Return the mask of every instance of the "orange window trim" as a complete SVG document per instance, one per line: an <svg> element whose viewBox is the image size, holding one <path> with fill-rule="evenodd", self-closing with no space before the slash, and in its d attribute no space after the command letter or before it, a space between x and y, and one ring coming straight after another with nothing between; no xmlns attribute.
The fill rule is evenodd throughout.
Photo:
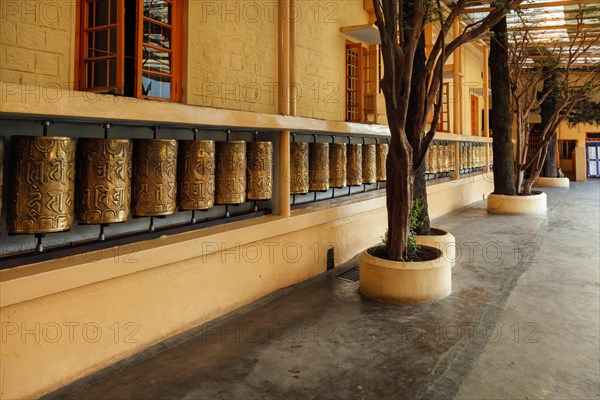
<svg viewBox="0 0 600 400"><path fill-rule="evenodd" d="M76 24L75 53L74 90L97 92L111 92L117 94L124 94L125 72L124 67L125 53L125 5L124 0L117 0L117 19L116 28L117 32L116 87L85 88L85 61L88 49L86 29L88 25L87 16L87 6L96 0L78 0L76 4ZM177 102L181 101L182 95L182 83L183 21L183 0L166 0L172 4L172 26L171 30L172 54L171 78L171 98L168 99L142 95L142 66L143 22L144 18L143 11L143 1L137 0L138 10L136 36L136 67L134 73L134 91L135 97L162 101Z"/></svg>

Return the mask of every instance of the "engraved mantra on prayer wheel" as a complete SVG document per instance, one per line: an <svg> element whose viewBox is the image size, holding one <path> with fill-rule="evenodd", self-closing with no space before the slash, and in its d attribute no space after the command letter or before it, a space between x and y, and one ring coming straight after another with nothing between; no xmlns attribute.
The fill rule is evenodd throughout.
<svg viewBox="0 0 600 400"><path fill-rule="evenodd" d="M309 143L309 185L310 191L325 191L329 189L329 143Z"/></svg>
<svg viewBox="0 0 600 400"><path fill-rule="evenodd" d="M179 142L178 157L178 171L177 176L178 180L177 201L178 207L182 210L199 210L208 209L214 206L215 180L215 142L211 140L183 140Z"/></svg>
<svg viewBox="0 0 600 400"><path fill-rule="evenodd" d="M130 213L132 162L132 141L123 139L80 139L78 143L76 183L76 216L78 221L83 224L106 224L122 222L128 220Z"/></svg>
<svg viewBox="0 0 600 400"><path fill-rule="evenodd" d="M33 234L65 231L70 229L73 221L74 207L74 184L76 139L67 137L37 136L12 136L11 141L12 164L9 189L12 198L9 204L7 223L9 233L16 234Z"/></svg>
<svg viewBox="0 0 600 400"><path fill-rule="evenodd" d="M245 202L246 198L246 142L242 141L232 141L228 142L216 142L216 156L217 160L216 165L216 203L221 204L240 204Z"/></svg>
<svg viewBox="0 0 600 400"><path fill-rule="evenodd" d="M382 182L387 180L386 172L386 163L387 157L389 150L388 144L377 144L376 163L376 180Z"/></svg>
<svg viewBox="0 0 600 400"><path fill-rule="evenodd" d="M329 180L329 186L333 188L340 188L346 186L347 175L346 174L346 143L331 143L329 146L329 169L330 173Z"/></svg>
<svg viewBox="0 0 600 400"><path fill-rule="evenodd" d="M376 183L376 146L373 144L364 144L362 147L362 173L363 177L362 182L368 184Z"/></svg>
<svg viewBox="0 0 600 400"><path fill-rule="evenodd" d="M306 194L309 190L309 147L307 142L292 142L290 145L290 194Z"/></svg>
<svg viewBox="0 0 600 400"><path fill-rule="evenodd" d="M134 166L132 197L132 215L137 216L160 216L172 214L176 209L176 185L177 141L169 139L135 139L133 149L133 168Z"/></svg>
<svg viewBox="0 0 600 400"><path fill-rule="evenodd" d="M272 168L273 162L273 146L271 142L249 142L247 146L248 155L247 174L247 200L266 200L272 198L273 174Z"/></svg>
<svg viewBox="0 0 600 400"><path fill-rule="evenodd" d="M351 143L347 145L347 184L350 186L358 186L362 184L362 148L361 144Z"/></svg>

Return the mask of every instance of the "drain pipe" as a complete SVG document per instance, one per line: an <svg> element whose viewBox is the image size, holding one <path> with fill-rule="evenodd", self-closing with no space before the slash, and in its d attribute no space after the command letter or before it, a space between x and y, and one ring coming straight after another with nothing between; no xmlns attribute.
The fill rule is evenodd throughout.
<svg viewBox="0 0 600 400"><path fill-rule="evenodd" d="M290 0L279 0L278 16L278 112L282 115L290 115L290 63L291 59L290 44ZM290 191L290 130L281 130L279 137L279 215L286 217L291 216Z"/></svg>

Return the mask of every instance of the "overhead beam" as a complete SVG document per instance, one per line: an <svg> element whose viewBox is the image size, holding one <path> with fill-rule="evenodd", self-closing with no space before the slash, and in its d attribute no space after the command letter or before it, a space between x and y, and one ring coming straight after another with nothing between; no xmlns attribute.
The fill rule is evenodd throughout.
<svg viewBox="0 0 600 400"><path fill-rule="evenodd" d="M597 5L598 0L556 0L558 1L553 1L541 3L531 3L521 4L520 7L522 9L532 9L554 7L579 5L588 4L593 4ZM482 7L478 7L468 8L462 12L466 14L479 13L489 12L491 11L496 7L487 6Z"/></svg>
<svg viewBox="0 0 600 400"><path fill-rule="evenodd" d="M591 29L600 28L600 23L594 23L586 24L580 23L582 24L568 24L545 26L529 26L524 29L521 27L512 27L507 30L510 31L524 31L522 30L531 31L547 31L564 29L567 30L575 30L581 28L588 30Z"/></svg>

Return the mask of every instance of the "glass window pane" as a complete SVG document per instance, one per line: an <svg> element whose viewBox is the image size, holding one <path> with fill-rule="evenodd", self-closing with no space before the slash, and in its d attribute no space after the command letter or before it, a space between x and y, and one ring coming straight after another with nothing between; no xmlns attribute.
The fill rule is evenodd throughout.
<svg viewBox="0 0 600 400"><path fill-rule="evenodd" d="M143 36L144 40L144 43L148 43L153 45L162 47L167 48L171 48L171 29L162 26L157 24L152 23L148 21L144 21L144 32Z"/></svg>
<svg viewBox="0 0 600 400"><path fill-rule="evenodd" d="M109 30L99 30L101 31L88 32L88 57L101 57L110 55L108 47L109 33L108 35ZM116 42L115 47L116 49Z"/></svg>
<svg viewBox="0 0 600 400"><path fill-rule="evenodd" d="M95 3L95 13L92 25L90 25L95 27L107 25L109 24L109 14L110 0L96 0Z"/></svg>
<svg viewBox="0 0 600 400"><path fill-rule="evenodd" d="M112 55L116 54L117 50L117 32L116 28L115 28L108 30L109 32L110 40L110 44L109 51Z"/></svg>
<svg viewBox="0 0 600 400"><path fill-rule="evenodd" d="M148 47L143 47L143 55L142 68L149 71L158 72L169 74L171 73L171 53L166 51L160 51L160 50Z"/></svg>
<svg viewBox="0 0 600 400"><path fill-rule="evenodd" d="M111 0L110 3L110 19L109 23L112 24L118 23L117 22L117 7L116 0Z"/></svg>
<svg viewBox="0 0 600 400"><path fill-rule="evenodd" d="M169 2L160 0L144 0L144 16L166 24L171 24L171 6Z"/></svg>
<svg viewBox="0 0 600 400"><path fill-rule="evenodd" d="M148 96L167 99L171 98L171 78L155 75L144 73L142 77L142 94Z"/></svg>
<svg viewBox="0 0 600 400"><path fill-rule="evenodd" d="M92 61L86 62L86 78L85 80L86 84L86 88L95 88L106 87L108 86L107 79L108 64L108 60L100 60L98 61Z"/></svg>
<svg viewBox="0 0 600 400"><path fill-rule="evenodd" d="M117 76L116 78L117 72L117 67L116 58L111 58L109 61L109 85L112 86L117 86Z"/></svg>

